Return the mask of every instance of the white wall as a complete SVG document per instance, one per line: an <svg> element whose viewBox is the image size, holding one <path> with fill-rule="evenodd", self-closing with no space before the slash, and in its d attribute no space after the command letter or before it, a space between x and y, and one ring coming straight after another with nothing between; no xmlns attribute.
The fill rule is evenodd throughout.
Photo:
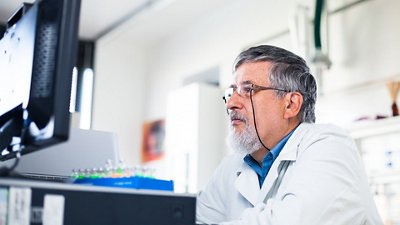
<svg viewBox="0 0 400 225"><path fill-rule="evenodd" d="M92 126L93 129L111 131L117 134L119 141L120 156L126 163L132 165L139 164L140 160L140 154L144 98L144 86L146 70L146 62L145 51L139 46L131 46L125 37L116 35L110 39L106 37L96 42L96 51L94 95Z"/></svg>
<svg viewBox="0 0 400 225"><path fill-rule="evenodd" d="M162 117L165 113L166 106L164 94L180 86L183 78L198 73L209 68L217 66L221 68L221 74L228 77L231 73L231 66L235 57L243 48L285 29L290 7L294 1L275 1L255 0L250 3L248 1L240 0L238 1L233 1L231 5L227 5L219 11L206 16L199 19L185 29L172 35L166 40L159 44L151 57L156 63L150 68L149 77L148 102L145 106L146 116L150 118L155 117Z"/></svg>
<svg viewBox="0 0 400 225"><path fill-rule="evenodd" d="M225 86L231 73L231 66L236 55L243 49L251 45L261 43L272 43L291 49L289 34L284 32L288 30L288 18L298 1L310 6L310 16L313 16L313 0L295 1L235 0L218 11L204 16L186 27L151 45L146 50L146 57L140 57L135 50L141 45L137 42L133 43L129 42L129 37L123 40L108 40L106 44L99 43L97 51L94 120L94 128L115 130L121 138L121 149L126 157L136 157L137 153L132 152L139 146L140 124L143 120L164 118L166 114L166 100L168 93L182 86L184 78L215 67L220 68L220 78L221 86ZM332 64L331 70L324 74L323 81L324 95L320 95L317 106L317 121L322 122L330 122L345 124L363 115L390 114L389 96L384 86L384 80L400 75L400 28L397 23L400 19L400 0L370 0L330 16L329 39ZM329 1L331 10L351 1ZM111 113L109 109L119 107L119 110ZM141 83L145 87L131 88ZM276 38L268 39L280 33L284 33ZM117 67L118 71L111 70Z"/></svg>

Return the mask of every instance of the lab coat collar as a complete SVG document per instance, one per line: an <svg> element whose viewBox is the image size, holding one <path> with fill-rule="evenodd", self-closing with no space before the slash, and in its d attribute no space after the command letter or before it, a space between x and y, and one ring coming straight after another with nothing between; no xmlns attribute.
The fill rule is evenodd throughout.
<svg viewBox="0 0 400 225"><path fill-rule="evenodd" d="M302 139L307 131L309 129L310 125L309 123L301 123L295 130L292 135L287 142L275 161L274 160L274 164L278 164L282 161L296 161L298 153L298 149Z"/></svg>
<svg viewBox="0 0 400 225"><path fill-rule="evenodd" d="M279 172L279 166L282 161L296 161L298 149L300 142L309 126L307 123L301 123L296 129L285 145L281 152L277 158L274 162L267 176L261 189L261 191L259 187L258 178L256 173L244 162L241 165L236 172L237 178L235 182L235 186L239 193L245 198L254 206L258 203L264 201L264 200L274 183L278 176Z"/></svg>
<svg viewBox="0 0 400 225"><path fill-rule="evenodd" d="M272 165L270 170L259 193L257 200L259 202L264 201L268 193L271 189L276 181L280 171L282 170L283 162L286 161L296 161L298 153L300 143L309 126L307 123L301 123L296 129L285 145L281 152L276 159Z"/></svg>

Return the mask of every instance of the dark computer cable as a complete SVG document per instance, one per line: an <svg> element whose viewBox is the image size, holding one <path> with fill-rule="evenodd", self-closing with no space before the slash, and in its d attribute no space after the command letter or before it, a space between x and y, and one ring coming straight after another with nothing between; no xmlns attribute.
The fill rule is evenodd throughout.
<svg viewBox="0 0 400 225"><path fill-rule="evenodd" d="M19 150L15 155L15 159L13 163L10 167L4 166L0 167L0 177L5 177L10 176L18 165L20 160L20 157L21 155Z"/></svg>
<svg viewBox="0 0 400 225"><path fill-rule="evenodd" d="M16 112L16 116L12 117L1 127L0 132L0 138L5 144L4 146L0 146L1 148L10 152L14 155L14 161L12 165L8 167L9 166L0 166L0 177L14 176L18 177L19 175L13 171L18 165L21 157L21 153L23 146L24 141L22 138L19 143L13 143L13 136L20 132L17 131L20 130L21 136L23 139L26 135L29 125L29 120L23 118L23 111L19 107ZM17 146L17 148L14 147Z"/></svg>

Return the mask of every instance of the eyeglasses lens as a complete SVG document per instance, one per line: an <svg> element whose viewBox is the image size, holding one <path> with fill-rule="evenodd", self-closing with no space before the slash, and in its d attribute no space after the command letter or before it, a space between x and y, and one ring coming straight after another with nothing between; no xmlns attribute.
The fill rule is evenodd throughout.
<svg viewBox="0 0 400 225"><path fill-rule="evenodd" d="M230 99L233 94L234 90L234 88L230 87L232 88L228 88L225 90L223 100L224 98L225 103Z"/></svg>

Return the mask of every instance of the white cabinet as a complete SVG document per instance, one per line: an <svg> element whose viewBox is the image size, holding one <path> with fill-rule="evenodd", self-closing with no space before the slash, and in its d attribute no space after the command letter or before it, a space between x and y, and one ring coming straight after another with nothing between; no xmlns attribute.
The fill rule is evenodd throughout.
<svg viewBox="0 0 400 225"><path fill-rule="evenodd" d="M355 140L358 146L363 159L372 189L375 195L375 199L378 209L385 224L396 225L400 225L400 117L393 117L372 121L361 121L348 128L349 133Z"/></svg>
<svg viewBox="0 0 400 225"><path fill-rule="evenodd" d="M225 146L225 116L226 112L222 98L222 92L218 87L205 84L191 84L173 92L168 96L166 124L166 149L167 167L169 175L174 181L175 191L195 193L203 188L219 163L224 154Z"/></svg>

